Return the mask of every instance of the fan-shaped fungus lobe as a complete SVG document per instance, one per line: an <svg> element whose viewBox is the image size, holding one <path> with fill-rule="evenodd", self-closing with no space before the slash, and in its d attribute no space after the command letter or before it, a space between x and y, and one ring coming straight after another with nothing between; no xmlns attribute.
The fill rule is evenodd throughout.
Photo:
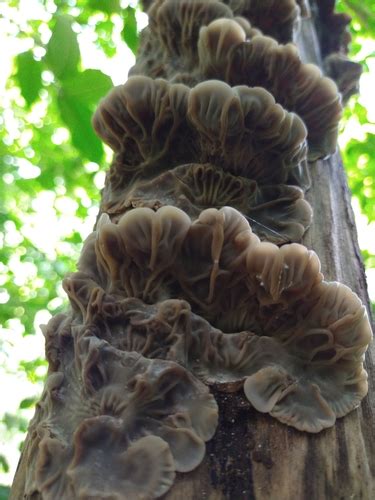
<svg viewBox="0 0 375 500"><path fill-rule="evenodd" d="M102 210L117 216L135 206L147 206L155 208L172 203L185 209L192 216L205 207L231 205L242 210L255 224L255 229L260 235L278 243L299 240L311 220L311 208L303 199L303 191L292 185L300 182L304 187L308 182L306 159L306 130L301 120L292 113L287 113L264 88L231 87L221 81L206 81L190 90L181 84L169 84L163 80L154 81L145 77L132 77L126 84L115 89L101 104L95 116L94 125L98 133L114 150L116 155L103 195ZM189 160L197 166L180 167L182 158ZM136 88L143 97L143 104L139 106ZM229 190L226 184L229 180L234 190ZM238 199L238 190L242 191L242 198ZM203 195L203 199L197 194L197 188ZM146 201L150 195L154 196L154 200ZM151 184L155 189L149 191Z"/></svg>
<svg viewBox="0 0 375 500"><path fill-rule="evenodd" d="M334 424L336 417L342 416L357 406L367 391L367 378L363 366L363 355L372 335L365 310L357 296L342 284L324 282L317 256L301 245L293 244L280 247L260 241L252 232L247 222L236 210L228 208L204 210L195 221L189 222L184 212L174 207L165 207L155 212L149 209L135 209L123 216L117 225L107 223L99 231L96 247L97 267L110 269L110 281L93 283L86 267L82 267L76 287L82 288L82 274L86 276L91 288L103 287L103 312L111 301L120 301L116 314L110 309L112 318L120 349L135 349L148 357L161 357L178 362L193 372L198 378L223 390L236 390L244 383L245 394L255 408L301 430L316 432ZM89 294L71 293L72 286L67 289L72 301L80 300L85 311L90 311ZM116 234L117 244L106 245L107 234ZM225 332L238 333L224 333L211 326L208 321ZM102 313L98 311L101 321L106 321ZM159 250L158 241L163 242Z"/></svg>

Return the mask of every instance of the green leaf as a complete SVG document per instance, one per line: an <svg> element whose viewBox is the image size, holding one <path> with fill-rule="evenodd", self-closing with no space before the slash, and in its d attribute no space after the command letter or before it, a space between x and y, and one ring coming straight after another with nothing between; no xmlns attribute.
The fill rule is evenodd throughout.
<svg viewBox="0 0 375 500"><path fill-rule="evenodd" d="M101 98L106 95L113 86L111 78L98 70L88 69L71 77L71 78L64 80L62 87L64 94L70 98L77 99L82 103L89 105L96 105Z"/></svg>
<svg viewBox="0 0 375 500"><path fill-rule="evenodd" d="M1 470L6 473L9 472L9 464L6 458L3 454L0 454L0 470Z"/></svg>
<svg viewBox="0 0 375 500"><path fill-rule="evenodd" d="M95 25L95 32L97 35L97 45L103 50L104 54L108 57L113 57L116 53L117 49L116 45L113 40L116 35L114 35L115 24L109 16L105 20L96 22Z"/></svg>
<svg viewBox="0 0 375 500"><path fill-rule="evenodd" d="M15 429L21 432L26 432L28 426L28 422L25 418L18 415L14 414L5 413L2 418L2 422L6 427L8 431L14 430Z"/></svg>
<svg viewBox="0 0 375 500"><path fill-rule="evenodd" d="M366 269L375 267L375 255L371 253L367 250L361 250L362 257L364 261Z"/></svg>
<svg viewBox="0 0 375 500"><path fill-rule="evenodd" d="M353 16L362 26L368 33L371 37L371 32L374 28L373 26L373 22L375 11L374 6L372 0L367 6L365 1L358 2L357 0L344 0L344 2L348 8L348 9Z"/></svg>
<svg viewBox="0 0 375 500"><path fill-rule="evenodd" d="M139 42L138 38L137 23L135 13L135 8L129 6L122 12L124 12L123 16L124 20L124 27L122 33L123 38L126 43L135 55L138 48L138 42Z"/></svg>
<svg viewBox="0 0 375 500"><path fill-rule="evenodd" d="M37 398L35 397L24 398L20 403L19 406L20 409L25 409L30 408L34 406L37 400Z"/></svg>
<svg viewBox="0 0 375 500"><path fill-rule="evenodd" d="M70 75L76 73L80 58L80 52L76 34L72 29L72 22L70 17L61 15L57 17L55 26L52 32L52 35L48 43L45 59L48 65L56 77L56 78L61 79L65 78Z"/></svg>
<svg viewBox="0 0 375 500"><path fill-rule="evenodd" d="M71 236L67 236L65 240L71 243L76 244L81 244L82 242L82 237L80 233L76 231L75 230Z"/></svg>
<svg viewBox="0 0 375 500"><path fill-rule="evenodd" d="M8 500L8 499L10 495L10 487L4 485L0 485L0 500Z"/></svg>
<svg viewBox="0 0 375 500"><path fill-rule="evenodd" d="M92 9L101 11L110 14L117 12L120 12L121 8L120 4L120 0L89 0L88 6L92 8Z"/></svg>
<svg viewBox="0 0 375 500"><path fill-rule="evenodd" d="M23 96L28 106L30 106L38 99L40 90L42 86L42 81L41 77L43 65L41 61L37 61L34 59L32 50L18 54L16 61L17 70L16 77L18 81L22 96Z"/></svg>
<svg viewBox="0 0 375 500"><path fill-rule="evenodd" d="M85 157L91 161L98 163L102 160L104 152L102 144L95 134L91 124L92 112L88 105L84 102L65 94L62 90L58 97L58 105L62 119L68 128L71 134L73 144L82 154Z"/></svg>

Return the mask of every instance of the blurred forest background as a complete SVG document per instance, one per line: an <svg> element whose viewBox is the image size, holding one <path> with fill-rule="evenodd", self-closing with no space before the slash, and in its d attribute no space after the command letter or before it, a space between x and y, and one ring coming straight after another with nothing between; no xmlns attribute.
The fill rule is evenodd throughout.
<svg viewBox="0 0 375 500"><path fill-rule="evenodd" d="M137 0L0 0L0 37L2 50L0 56L0 372L2 386L0 410L0 500L7 498L27 425L41 391L47 367L43 358L44 342L39 326L66 307L66 299L61 287L61 281L65 274L74 270L83 241L93 228L105 171L111 159L110 152L95 135L91 126L91 116L98 102L113 86L124 82L133 63L138 43L138 33L148 22ZM340 145L353 197L353 205L358 223L360 243L369 281L370 295L375 299L375 2L371 0L338 0L337 9L353 16L351 58L362 64L361 95L352 97L347 105L341 127Z"/></svg>

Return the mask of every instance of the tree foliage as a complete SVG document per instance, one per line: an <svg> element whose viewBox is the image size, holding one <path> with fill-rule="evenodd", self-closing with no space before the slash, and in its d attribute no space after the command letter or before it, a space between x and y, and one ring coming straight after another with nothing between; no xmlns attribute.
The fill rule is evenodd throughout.
<svg viewBox="0 0 375 500"><path fill-rule="evenodd" d="M341 127L342 131L341 146L344 163L348 176L349 185L353 195L358 201L362 212L367 218L369 223L375 223L375 157L373 153L375 149L375 107L372 108L372 114L370 118L362 95L354 95L346 107ZM352 16L352 22L350 26L352 37L351 52L350 57L361 64L364 72L363 79L368 79L371 71L372 79L375 71L375 3L370 0L366 0L359 2L355 0L338 0L337 9L348 13ZM363 255L366 267L371 268L375 267L375 255L364 248Z"/></svg>
<svg viewBox="0 0 375 500"><path fill-rule="evenodd" d="M99 69L85 66L82 48L82 37L90 38L95 53L109 59L114 57L121 43L135 51L138 43L137 16L140 10L136 2L125 2L118 0L11 0L5 4L0 1L0 22L6 47L10 47L14 55L0 102L0 151L1 165L0 188L0 304L0 355L4 379L11 382L18 378L30 382L26 396L19 394L18 407L2 409L0 428L2 435L15 446L21 439L41 388L47 364L40 356L33 358L32 352L22 346L32 345L27 338L40 331L38 324L65 307L65 299L61 289L61 280L66 273L74 270L82 240L93 225L104 171L108 161L108 154L92 129L91 118L97 103L113 86L110 76ZM0 472L7 473L10 467L8 451L0 451ZM0 498L5 498L6 490L0 488ZM0 482L9 482L9 476Z"/></svg>
<svg viewBox="0 0 375 500"><path fill-rule="evenodd" d="M108 153L92 130L91 118L98 101L114 85L106 71L85 66L83 58L84 36L99 55L108 59L114 58L122 42L135 54L138 45L139 17L140 8L137 1L104 0L10 0L0 4L0 15L4 36L8 41L17 40L13 47L13 58L8 80L0 100L0 157L1 165L0 188L0 318L0 357L7 372L17 376L23 373L35 389L25 396L20 395L17 407L3 413L0 428L13 443L21 440L41 387L46 368L46 362L18 346L19 357L15 366L13 359L16 339L21 339L27 347L27 337L38 331L38 323L66 307L60 281L66 273L74 270L81 244L94 221L104 171L108 163ZM356 135L344 140L344 159L351 188L368 220L375 221L375 156L371 154L375 147L375 125L370 122L361 99L353 96L345 113L342 130L356 130ZM338 8L354 16L352 54L368 73L374 57L375 11L372 0L339 0ZM0 472L8 473L9 461L6 452L0 452ZM375 256L367 251L364 255L367 265L375 266ZM7 489L0 486L0 499L6 498Z"/></svg>

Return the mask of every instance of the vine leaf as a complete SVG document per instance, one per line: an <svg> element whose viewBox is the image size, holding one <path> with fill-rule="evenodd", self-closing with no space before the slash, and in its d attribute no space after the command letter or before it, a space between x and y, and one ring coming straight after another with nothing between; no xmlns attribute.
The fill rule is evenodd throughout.
<svg viewBox="0 0 375 500"><path fill-rule="evenodd" d="M91 125L92 111L85 101L68 95L62 89L58 96L58 106L60 113L62 119L70 131L73 145L77 148L84 157L91 161L98 163L102 160L104 152L103 147L101 142L95 134Z"/></svg>
<svg viewBox="0 0 375 500"><path fill-rule="evenodd" d="M0 500L7 500L9 497L10 493L10 489L9 487L4 485L0 485Z"/></svg>
<svg viewBox="0 0 375 500"><path fill-rule="evenodd" d="M108 14L116 13L120 12L121 8L120 4L120 0L89 0L88 4L90 8L104 12Z"/></svg>
<svg viewBox="0 0 375 500"><path fill-rule="evenodd" d="M135 12L135 8L129 6L123 11L124 27L122 33L123 38L126 43L135 55L138 48L138 39L137 22Z"/></svg>
<svg viewBox="0 0 375 500"><path fill-rule="evenodd" d="M43 65L41 61L36 61L31 50L19 54L16 58L16 63L17 71L15 75L19 85L22 97L24 98L28 106L30 106L38 99L40 90L42 86L42 79L41 77Z"/></svg>
<svg viewBox="0 0 375 500"><path fill-rule="evenodd" d="M100 99L106 95L113 86L111 78L103 73L99 70L89 69L82 72L78 73L67 79L63 83L64 94L73 99L78 99L81 103L85 103L87 105L95 107Z"/></svg>
<svg viewBox="0 0 375 500"><path fill-rule="evenodd" d="M47 50L45 58L47 64L54 74L56 78L63 79L72 74L77 72L80 59L80 51L76 33L72 30L72 20L69 16L61 15L56 17L56 23L47 46Z"/></svg>

